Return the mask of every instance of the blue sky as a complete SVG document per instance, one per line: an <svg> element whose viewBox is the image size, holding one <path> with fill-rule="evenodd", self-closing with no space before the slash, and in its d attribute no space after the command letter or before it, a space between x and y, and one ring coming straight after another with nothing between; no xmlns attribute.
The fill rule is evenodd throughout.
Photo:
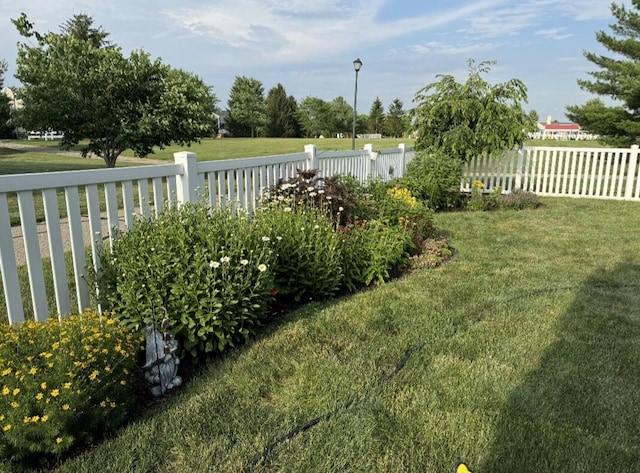
<svg viewBox="0 0 640 473"><path fill-rule="evenodd" d="M87 13L110 34L110 38L126 52L141 48L171 65L197 74L213 87L222 108L226 108L229 91L236 76L245 75L262 81L266 92L279 82L298 100L311 95L329 100L341 95L349 102L353 102L354 80L353 60L359 57L364 64L358 76L358 112L367 113L376 97L380 97L386 109L394 98L400 98L409 109L416 91L436 80L436 74L453 74L461 80L465 79L467 59L497 61L487 79L493 83L519 77L529 89L528 109L535 109L543 120L548 114L562 121L566 104L582 104L591 96L578 88L576 80L595 68L583 56L583 50L607 53L595 39L595 30L606 30L613 21L608 0L358 0L113 0L0 0L0 56L10 63L4 85L19 85L14 77L17 42L21 40L10 20L24 11L39 32L59 30L59 25L74 14Z"/></svg>

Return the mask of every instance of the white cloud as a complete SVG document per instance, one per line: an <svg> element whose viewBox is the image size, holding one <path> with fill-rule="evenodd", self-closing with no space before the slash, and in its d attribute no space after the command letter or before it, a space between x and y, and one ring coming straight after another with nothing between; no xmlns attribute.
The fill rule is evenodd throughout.
<svg viewBox="0 0 640 473"><path fill-rule="evenodd" d="M566 39L573 36L573 33L563 33L567 28L556 28L554 29L547 29L539 30L534 33L536 35L545 37L549 39L559 40Z"/></svg>
<svg viewBox="0 0 640 473"><path fill-rule="evenodd" d="M188 30L191 34L208 38L214 43L252 52L253 61L292 62L305 58L321 57L403 36L448 24L505 3L508 0L476 0L457 7L416 17L404 18L389 22L378 19L378 12L390 0L322 0L311 2L300 0L237 0L232 3L218 0L203 8L181 8L165 11L166 15L176 24Z"/></svg>
<svg viewBox="0 0 640 473"><path fill-rule="evenodd" d="M433 41L428 43L414 45L409 48L414 52L420 54L435 54L458 55L468 55L475 52L490 50L499 46L491 43L465 44L461 44L455 45L443 42L437 42Z"/></svg>

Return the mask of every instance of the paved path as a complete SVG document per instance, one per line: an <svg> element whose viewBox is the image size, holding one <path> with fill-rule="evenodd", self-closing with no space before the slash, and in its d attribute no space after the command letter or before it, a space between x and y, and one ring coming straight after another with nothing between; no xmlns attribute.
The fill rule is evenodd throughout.
<svg viewBox="0 0 640 473"><path fill-rule="evenodd" d="M0 141L0 148L4 148L79 157L81 157L81 153L76 151L67 151L56 148L45 147L7 141ZM12 226L12 232L16 261L18 265L22 265L26 264L26 257L22 230L22 226ZM48 237L45 223L39 223L37 228L41 257L49 257ZM134 162L142 164L171 164L171 161L125 156L120 156L117 162ZM66 252L71 249L68 221L66 218L61 218L60 222L63 244ZM85 244L90 244L92 236L90 235L88 217L82 217L83 237ZM103 237L108 237L108 223L105 215L102 219L102 231ZM87 159L103 159L95 156L92 156Z"/></svg>

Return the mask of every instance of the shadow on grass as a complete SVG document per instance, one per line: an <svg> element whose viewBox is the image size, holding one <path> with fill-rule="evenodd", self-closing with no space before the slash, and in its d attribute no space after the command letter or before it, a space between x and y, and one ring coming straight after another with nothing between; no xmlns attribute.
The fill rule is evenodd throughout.
<svg viewBox="0 0 640 473"><path fill-rule="evenodd" d="M611 272L596 272L581 288L569 310L560 318L557 330L558 339L541 359L539 365L511 395L498 421L494 442L479 472L594 472L598 471L637 472L640 467L640 378L640 265L620 264Z"/></svg>

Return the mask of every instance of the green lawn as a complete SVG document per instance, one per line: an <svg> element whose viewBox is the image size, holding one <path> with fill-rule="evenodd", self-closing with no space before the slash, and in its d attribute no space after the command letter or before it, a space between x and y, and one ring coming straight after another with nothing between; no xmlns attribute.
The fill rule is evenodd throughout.
<svg viewBox="0 0 640 473"><path fill-rule="evenodd" d="M640 355L640 228L637 203L543 198L544 207L535 211L437 214L437 221L459 253L456 260L436 270L422 270L385 285L341 300L312 304L286 316L268 328L260 338L204 369L201 375L108 440L60 466L59 472L185 471L336 472L451 472L456 459L465 459L474 473L523 472L636 472L640 463L640 378L637 366Z"/></svg>
<svg viewBox="0 0 640 473"><path fill-rule="evenodd" d="M572 140L563 141L559 140L546 140L539 139L535 140L529 140L526 144L530 146L563 147L586 148L604 148L611 146L596 140L591 141L591 140L572 141Z"/></svg>
<svg viewBox="0 0 640 473"><path fill-rule="evenodd" d="M194 143L190 147L175 145L161 150L156 148L154 153L149 158L173 161L173 153L181 151L191 151L197 153L199 160L214 160L264 156L286 154L303 152L306 144L315 144L319 151L328 150L342 150L351 149L351 139L317 139L297 138L293 139L275 138L227 138L225 139L204 139L199 143ZM389 148L396 148L400 143L404 143L408 146L413 146L413 140L385 138L385 139L368 140L356 139L356 149L362 149L366 143L374 144L374 149ZM57 142L51 141L16 141L21 144L57 149ZM135 156L132 150L126 150L122 156ZM77 145L74 149L81 149ZM118 162L119 167L122 162Z"/></svg>

